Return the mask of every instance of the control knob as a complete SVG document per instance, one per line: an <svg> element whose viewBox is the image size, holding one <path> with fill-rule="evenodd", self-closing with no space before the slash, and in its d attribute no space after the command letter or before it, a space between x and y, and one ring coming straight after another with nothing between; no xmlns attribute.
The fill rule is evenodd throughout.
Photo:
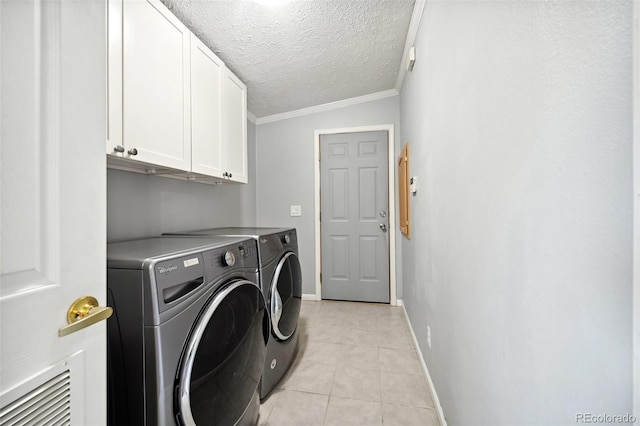
<svg viewBox="0 0 640 426"><path fill-rule="evenodd" d="M236 260L235 254L231 251L226 251L224 255L223 261L226 266L232 266L235 264Z"/></svg>
<svg viewBox="0 0 640 426"><path fill-rule="evenodd" d="M283 238L284 243L289 244L291 241L290 235L289 234L285 234Z"/></svg>

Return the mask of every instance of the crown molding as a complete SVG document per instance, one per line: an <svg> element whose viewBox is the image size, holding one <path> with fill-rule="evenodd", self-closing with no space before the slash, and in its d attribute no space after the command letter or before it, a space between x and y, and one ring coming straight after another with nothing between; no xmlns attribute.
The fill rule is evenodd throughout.
<svg viewBox="0 0 640 426"><path fill-rule="evenodd" d="M273 115L257 118L255 122L258 125L292 118L336 109L361 103L382 99L399 95L398 91L394 89L391 89L379 92L357 97L342 100L301 109Z"/></svg>
<svg viewBox="0 0 640 426"><path fill-rule="evenodd" d="M409 49L414 45L416 37L420 24L425 6L427 0L416 0L407 34L403 53L399 69L395 87L395 90L399 92L401 91L405 76L407 72L407 64Z"/></svg>
<svg viewBox="0 0 640 426"><path fill-rule="evenodd" d="M254 124L256 124L257 119L254 114L253 114L249 111L247 111L247 119Z"/></svg>

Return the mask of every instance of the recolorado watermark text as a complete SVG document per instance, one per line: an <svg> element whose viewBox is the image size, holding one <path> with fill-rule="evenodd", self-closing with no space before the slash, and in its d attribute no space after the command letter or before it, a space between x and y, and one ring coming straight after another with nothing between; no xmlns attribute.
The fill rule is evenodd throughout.
<svg viewBox="0 0 640 426"><path fill-rule="evenodd" d="M630 414L616 415L603 414L581 413L576 413L576 423L595 424L635 424L637 420L635 416Z"/></svg>

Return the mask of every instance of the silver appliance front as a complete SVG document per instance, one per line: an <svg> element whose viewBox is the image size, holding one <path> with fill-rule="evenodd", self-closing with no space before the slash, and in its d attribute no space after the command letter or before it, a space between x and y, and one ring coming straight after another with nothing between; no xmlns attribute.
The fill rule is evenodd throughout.
<svg viewBox="0 0 640 426"><path fill-rule="evenodd" d="M228 227L196 230L165 234L177 236L199 238L207 237L211 238L224 237L234 238L249 237L256 241L259 264L260 285L267 302L271 325L271 335L268 343L264 369L260 387L260 398L265 399L288 370L297 356L298 346L298 337L297 328L302 297L302 277L298 253L297 232L295 228L256 228Z"/></svg>
<svg viewBox="0 0 640 426"><path fill-rule="evenodd" d="M108 323L109 425L132 424L162 426L189 425L207 426L255 424L259 409L259 389L269 332L268 312L262 292L258 284L256 242L251 239L204 239L163 237L108 244L108 300L115 313Z"/></svg>

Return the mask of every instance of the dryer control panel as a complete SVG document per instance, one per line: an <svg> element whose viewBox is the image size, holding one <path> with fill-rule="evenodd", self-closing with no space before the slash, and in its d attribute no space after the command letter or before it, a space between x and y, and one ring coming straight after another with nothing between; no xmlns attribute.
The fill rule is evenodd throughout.
<svg viewBox="0 0 640 426"><path fill-rule="evenodd" d="M280 234L280 240L284 248L291 250L298 247L297 246L297 237L295 229L291 229Z"/></svg>
<svg viewBox="0 0 640 426"><path fill-rule="evenodd" d="M248 239L237 244L233 244L203 253L204 261L208 276L213 277L223 274L235 269L246 269L257 270L258 266L258 261L256 243L254 239Z"/></svg>

